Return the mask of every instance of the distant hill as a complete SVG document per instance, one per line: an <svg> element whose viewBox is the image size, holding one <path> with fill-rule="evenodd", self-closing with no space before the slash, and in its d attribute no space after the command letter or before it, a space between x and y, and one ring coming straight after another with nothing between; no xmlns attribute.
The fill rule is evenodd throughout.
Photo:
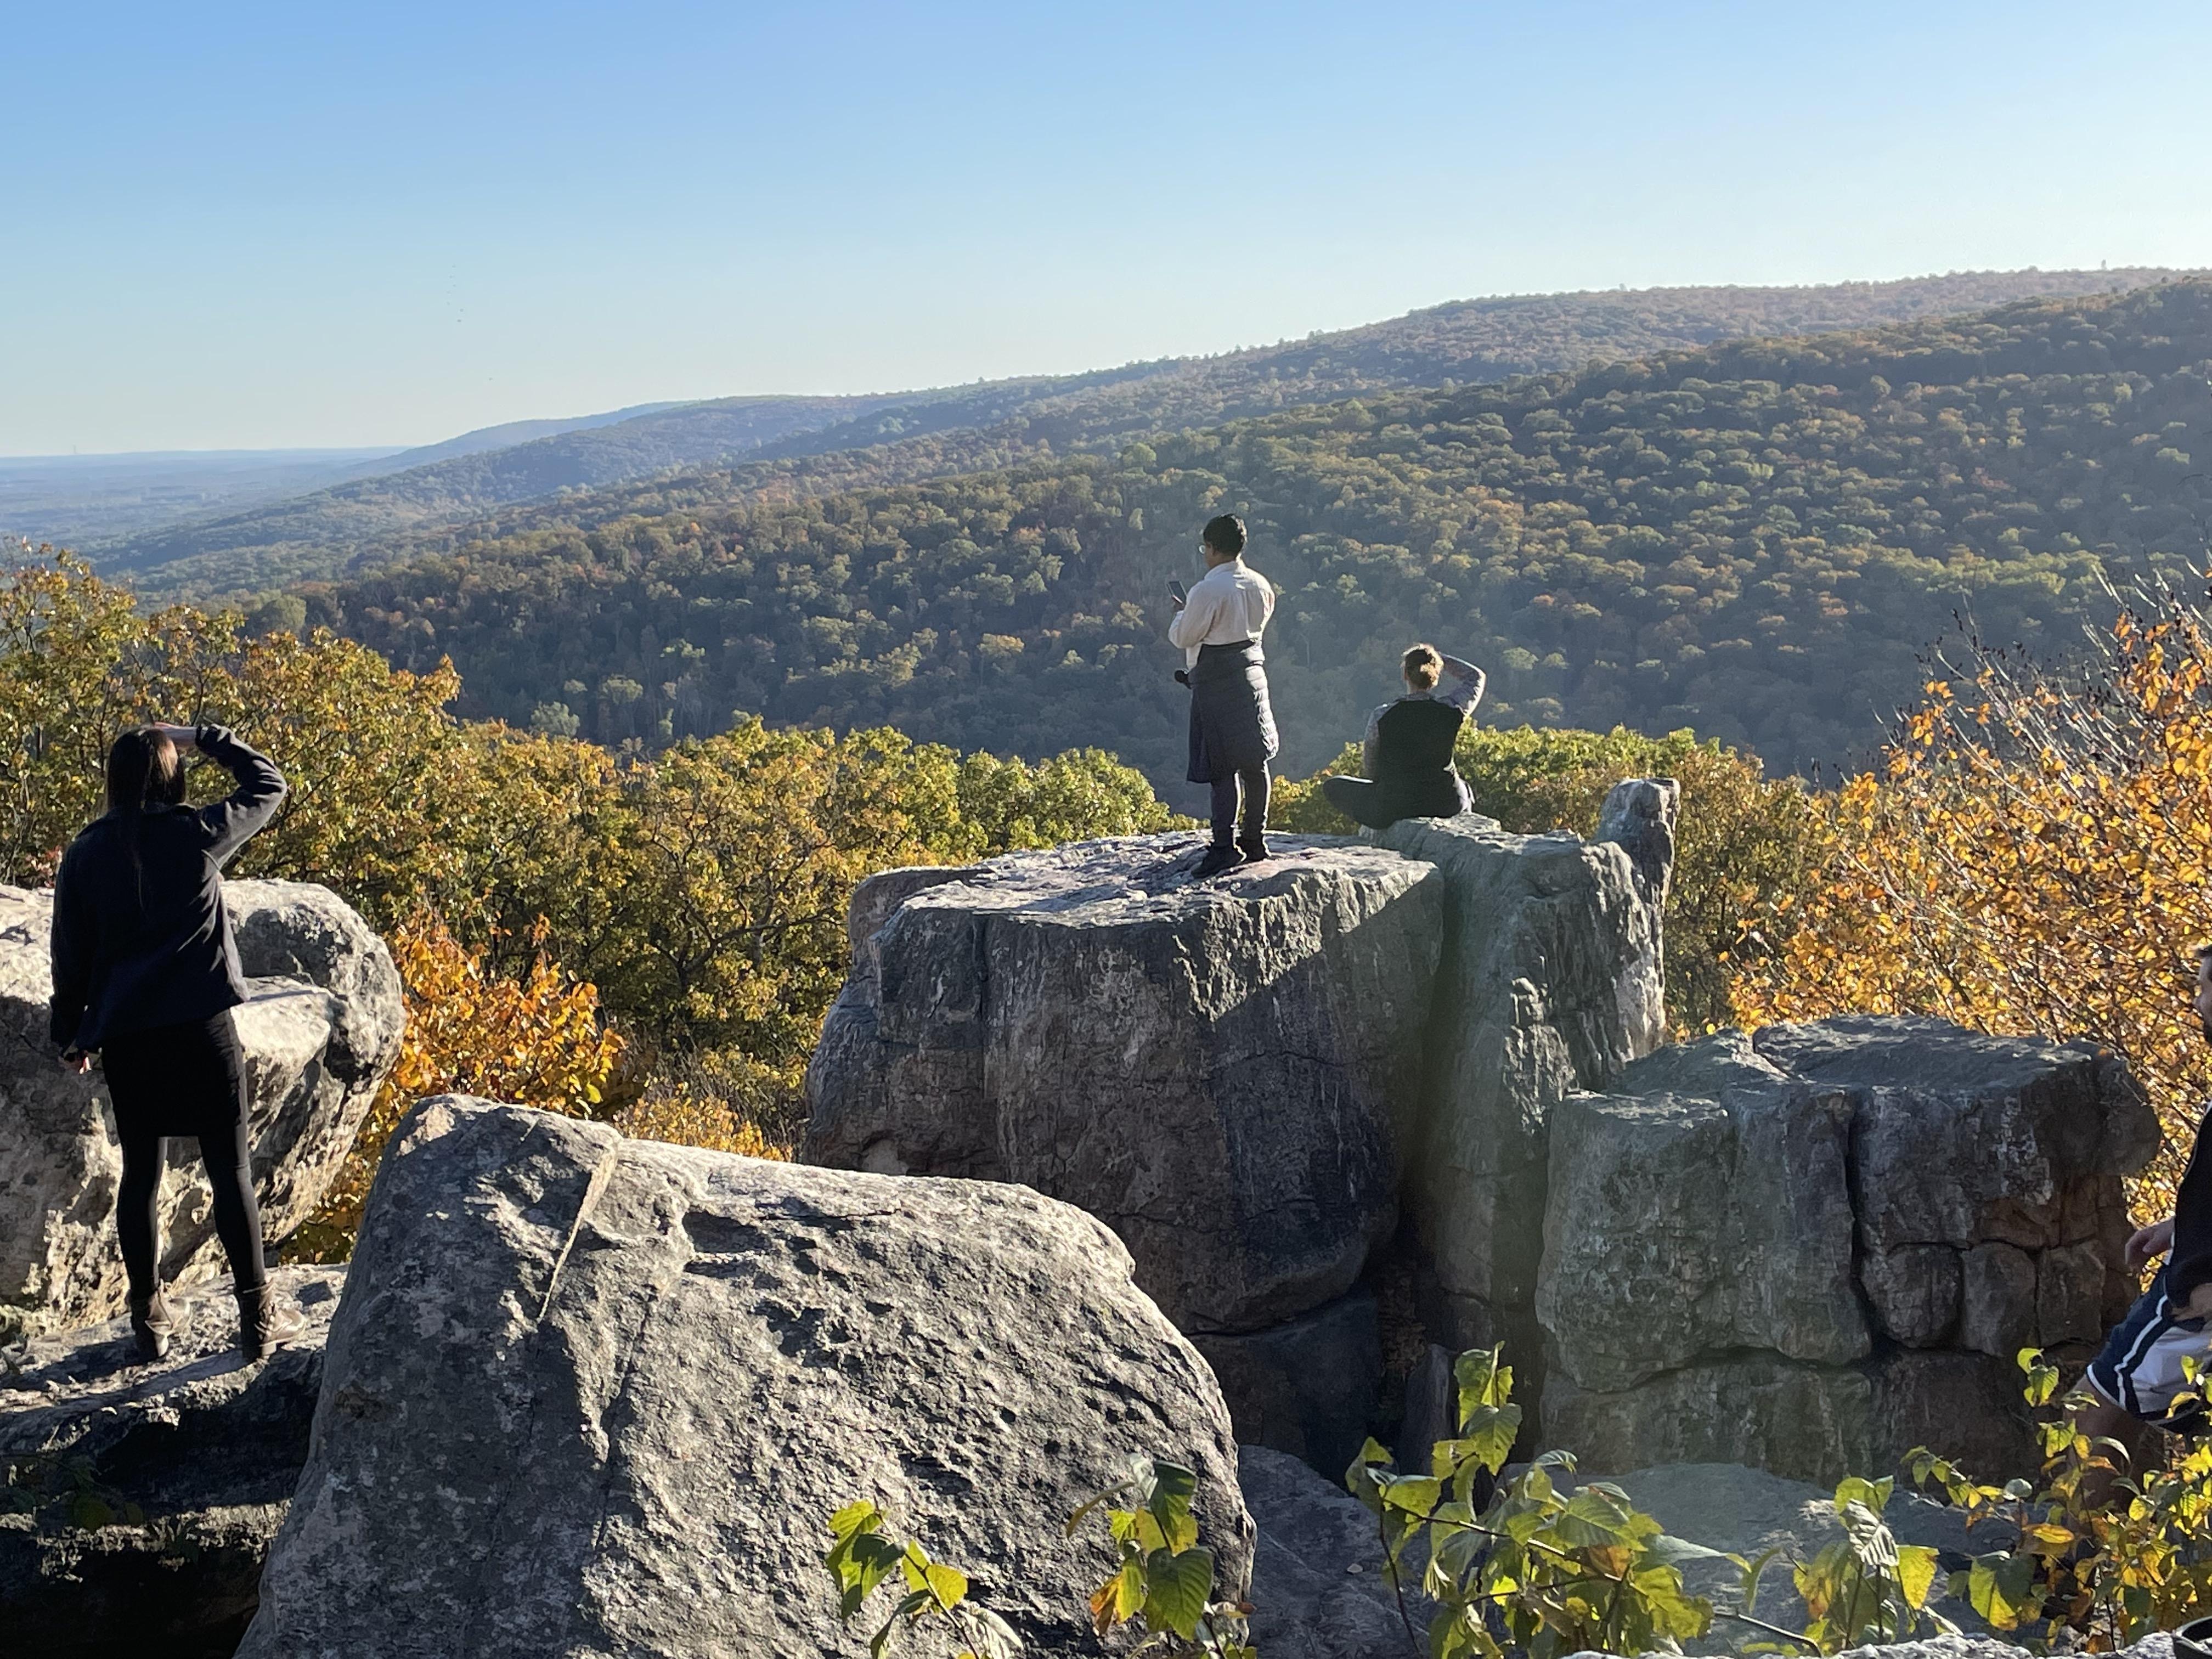
<svg viewBox="0 0 2212 1659"><path fill-rule="evenodd" d="M1094 743L1119 751L1180 798L1186 697L1170 681L1164 582L1190 571L1196 527L1224 508L1250 520L1255 562L1284 592L1267 647L1291 768L1324 763L1393 687L1397 652L1420 637L1475 658L1493 673L1486 719L1662 731L1688 724L1790 768L1842 761L1878 738L1880 718L1917 693L1917 652L1966 611L1986 636L2059 653L2106 606L2106 579L2203 558L2212 489L2212 282L2196 281L1804 339L1736 342L1490 386L1386 391L963 477L814 495L760 492L582 526L551 525L287 596L270 618L331 624L411 668L453 657L471 711L647 744L723 727L739 709L785 723L896 724L916 738L1031 756Z"/></svg>
<svg viewBox="0 0 2212 1659"><path fill-rule="evenodd" d="M2029 296L2117 291L2176 275L2155 270L2046 272L2028 270L1801 288L1701 288L1510 297L1455 302L1368 326L1206 358L1164 360L1091 373L855 398L748 398L690 404L363 480L278 504L89 548L104 566L135 570L149 592L209 595L250 592L533 527L599 522L626 513L762 492L793 495L901 482L1115 447L1129 437L1203 426L1358 393L1496 381L1744 337L1802 334L1966 311Z"/></svg>
<svg viewBox="0 0 2212 1659"><path fill-rule="evenodd" d="M367 471L398 452L382 448L156 452L0 458L0 538L82 547L99 544L168 524L297 495Z"/></svg>
<svg viewBox="0 0 2212 1659"><path fill-rule="evenodd" d="M536 440L612 425L682 406L679 403L664 402L634 405L615 410L574 417L516 421L477 428L446 441L386 455L356 471L360 476L382 475L453 459L514 447Z"/></svg>

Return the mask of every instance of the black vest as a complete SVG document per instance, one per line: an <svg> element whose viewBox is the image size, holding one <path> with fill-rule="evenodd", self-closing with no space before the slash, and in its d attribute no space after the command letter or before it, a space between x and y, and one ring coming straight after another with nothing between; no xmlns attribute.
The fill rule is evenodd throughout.
<svg viewBox="0 0 2212 1659"><path fill-rule="evenodd" d="M1464 711L1447 702L1427 697L1405 697L1393 703L1379 718L1371 769L1373 781L1405 803L1404 816L1450 816L1460 811L1459 783L1453 761L1455 744L1466 718Z"/></svg>

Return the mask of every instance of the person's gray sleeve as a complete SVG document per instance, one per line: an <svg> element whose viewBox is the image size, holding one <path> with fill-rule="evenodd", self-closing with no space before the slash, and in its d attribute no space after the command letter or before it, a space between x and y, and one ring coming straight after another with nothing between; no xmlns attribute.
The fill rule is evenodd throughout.
<svg viewBox="0 0 2212 1659"><path fill-rule="evenodd" d="M270 760L240 739L226 726L209 725L196 729L198 750L230 771L239 786L226 798L198 811L208 854L218 868L227 864L254 834L265 826L281 805L289 789L284 777Z"/></svg>
<svg viewBox="0 0 2212 1659"><path fill-rule="evenodd" d="M1486 686L1486 677L1483 670L1470 662L1445 653L1442 659L1443 668L1454 683L1439 694L1440 699L1468 714L1479 704Z"/></svg>
<svg viewBox="0 0 2212 1659"><path fill-rule="evenodd" d="M1371 781L1374 778L1375 753L1379 741L1381 719L1391 705L1384 704L1376 707L1370 714L1363 738L1362 775Z"/></svg>

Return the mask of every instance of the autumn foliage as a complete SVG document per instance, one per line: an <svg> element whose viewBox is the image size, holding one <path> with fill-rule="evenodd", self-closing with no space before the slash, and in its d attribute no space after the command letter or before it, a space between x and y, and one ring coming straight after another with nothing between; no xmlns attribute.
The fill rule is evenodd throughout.
<svg viewBox="0 0 2212 1659"><path fill-rule="evenodd" d="M595 988L574 980L542 954L543 928L532 943L541 947L519 979L489 971L483 951L463 947L435 917L425 915L400 927L388 941L404 983L408 1018L398 1060L381 1087L337 1176L294 1246L295 1254L317 1260L341 1260L348 1254L385 1146L407 1110L425 1095L461 1093L583 1116L596 1115L604 1105L625 1045L600 1019Z"/></svg>
<svg viewBox="0 0 2212 1659"><path fill-rule="evenodd" d="M1969 645L1955 671L1928 684L1925 703L1904 723L1881 769L1854 779L1822 801L1811 880L1800 893L1772 894L1752 929L1733 996L1742 1023L1816 1018L1849 1010L1923 1013L1992 1031L2093 1038L2117 1048L2149 1085L2167 1132L2167 1149L2137 1194L2146 1213L2170 1213L2171 1188L2193 1139L2206 1079L2206 1042L2190 1006L2193 945L2208 936L2207 882L2212 869L2212 621L2180 594L2154 585L2136 594L2109 629L2094 636L2086 665L2065 672L2041 670L2013 653Z"/></svg>

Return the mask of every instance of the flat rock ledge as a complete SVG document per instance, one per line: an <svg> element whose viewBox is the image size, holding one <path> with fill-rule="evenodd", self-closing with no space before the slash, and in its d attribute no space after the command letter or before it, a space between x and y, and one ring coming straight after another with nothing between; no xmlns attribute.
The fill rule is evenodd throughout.
<svg viewBox="0 0 2212 1659"><path fill-rule="evenodd" d="M1232 1334L1261 1329L1342 1296L1396 1223L1400 1170L1394 1114L1408 1115L1418 1088L1423 1021L1441 945L1444 894L1431 866L1358 842L1282 837L1272 860L1210 882L1192 878L1199 842L1174 835L1073 844L956 870L890 872L864 884L853 903L854 975L832 1011L808 1076L813 1110L803 1156L814 1164L1013 1181L1078 1206L1111 1225L1135 1258L1139 1281L1184 1331Z"/></svg>
<svg viewBox="0 0 2212 1659"><path fill-rule="evenodd" d="M263 1565L306 1458L325 1334L345 1279L343 1267L279 1269L273 1279L307 1315L307 1336L256 1365L236 1352L237 1316L228 1279L204 1283L173 1297L181 1326L168 1358L154 1365L137 1361L125 1321L93 1326L0 1351L0 1462L10 1473L1 1491L17 1503L0 1510L0 1609L4 1609L7 1652L58 1659L122 1659L155 1650L193 1659L231 1654L255 1608Z"/></svg>

